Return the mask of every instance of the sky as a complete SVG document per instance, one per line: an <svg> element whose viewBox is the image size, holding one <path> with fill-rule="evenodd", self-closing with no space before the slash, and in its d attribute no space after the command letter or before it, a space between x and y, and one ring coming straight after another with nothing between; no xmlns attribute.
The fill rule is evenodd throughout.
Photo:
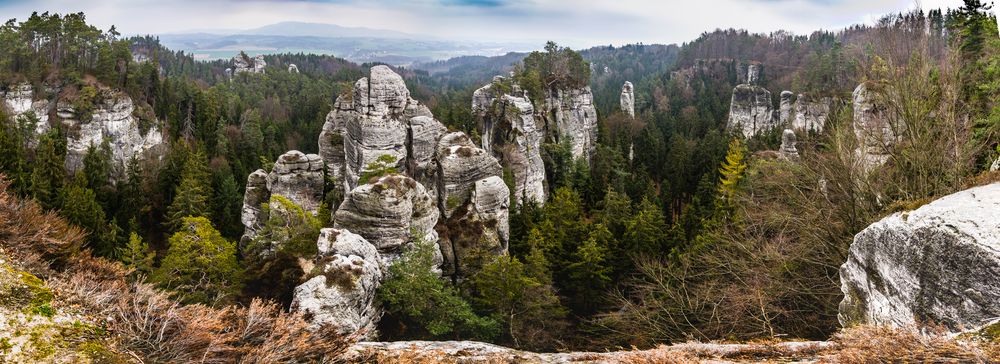
<svg viewBox="0 0 1000 364"><path fill-rule="evenodd" d="M330 23L344 26L386 29L447 39L491 41L532 41L555 40L564 45L579 47L610 44L645 43L681 43L695 39L701 33L719 28L741 28L756 32L787 30L797 34L808 34L817 29L836 30L852 24L871 23L883 14L903 11L919 6L925 9L961 6L961 0L635 0L0 0L0 17L24 19L33 11L86 12L89 22L105 29L114 24L125 35L174 33L210 29L248 29L284 21Z"/></svg>

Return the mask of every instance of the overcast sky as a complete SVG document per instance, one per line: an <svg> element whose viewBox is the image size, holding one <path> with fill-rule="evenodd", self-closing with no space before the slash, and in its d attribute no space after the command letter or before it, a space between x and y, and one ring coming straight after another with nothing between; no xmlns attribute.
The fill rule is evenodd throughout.
<svg viewBox="0 0 1000 364"><path fill-rule="evenodd" d="M378 28L455 39L530 41L551 39L576 47L606 44L645 43L680 43L695 39L700 33L718 28L742 28L757 32L767 32L782 29L805 35L816 29L838 29L854 23L870 23L880 15L914 8L918 3L925 9L960 6L960 0L617 0L0 0L0 15L5 19L27 17L32 11L85 12L90 22L106 29L114 23L123 34L156 34L203 29L246 29L284 21L321 22L345 26Z"/></svg>

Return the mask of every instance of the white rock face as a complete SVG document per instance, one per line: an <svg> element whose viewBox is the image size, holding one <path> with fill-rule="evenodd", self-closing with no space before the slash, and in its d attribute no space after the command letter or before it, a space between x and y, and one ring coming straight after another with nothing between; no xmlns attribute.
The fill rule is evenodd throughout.
<svg viewBox="0 0 1000 364"><path fill-rule="evenodd" d="M497 160L484 150L476 147L464 133L456 132L444 135L438 144L434 160L438 166L439 176L437 185L439 201L442 207L442 216L447 219L457 209L465 205L469 198L472 188L477 181L491 176L502 177L502 169Z"/></svg>
<svg viewBox="0 0 1000 364"><path fill-rule="evenodd" d="M440 248L437 244L438 235L434 228L438 221L439 213L435 203L422 185L411 178L402 175L394 174L382 177L372 183L361 185L348 193L344 201L334 215L334 227L353 231L364 237L378 249L385 265L389 266L400 257L405 247L413 243L417 236L413 236L414 232L423 236L423 240L435 244L437 266L441 264Z"/></svg>
<svg viewBox="0 0 1000 364"><path fill-rule="evenodd" d="M758 134L774 128L776 122L772 114L771 93L762 87L743 84L736 86L733 91L729 117L727 128L733 129L741 131L744 137L749 138Z"/></svg>
<svg viewBox="0 0 1000 364"><path fill-rule="evenodd" d="M558 90L544 99L544 106L542 112L542 119L548 119L549 115L554 115L554 120L547 120L546 126L555 124L555 130L548 130L548 135L555 135L558 141L569 137L573 159L583 158L589 162L596 148L597 142L597 116L596 109L593 104L593 97L590 86L582 88L565 90Z"/></svg>
<svg viewBox="0 0 1000 364"><path fill-rule="evenodd" d="M96 106L88 121L77 120L72 108L66 102L59 102L58 113L62 123L67 127L67 142L66 169L71 174L83 168L83 159L91 145L98 147L106 140L110 144L114 176L123 176L129 160L134 157L140 158L148 151L163 147L164 143L161 132L154 123L144 135L140 129L139 121L133 114L135 107L131 98L124 94L108 91L101 91L103 100Z"/></svg>
<svg viewBox="0 0 1000 364"><path fill-rule="evenodd" d="M832 103L832 98L826 97L816 100L803 94L799 94L794 105L794 119L792 123L792 129L817 132L822 132L829 116Z"/></svg>
<svg viewBox="0 0 1000 364"><path fill-rule="evenodd" d="M847 261L840 269L842 288L845 296L840 305L839 320L844 325L862 323L893 326L940 324L954 331L974 328L1000 316L1000 182L962 191L939 199L912 211L895 213L870 226L855 236Z"/></svg>
<svg viewBox="0 0 1000 364"><path fill-rule="evenodd" d="M627 115L631 118L634 118L634 104L635 100L634 95L633 84L627 80L624 84L621 92L620 101L621 110Z"/></svg>
<svg viewBox="0 0 1000 364"><path fill-rule="evenodd" d="M249 73L265 73L266 65L263 55L258 55L252 58L242 53L232 58L233 65L232 74Z"/></svg>
<svg viewBox="0 0 1000 364"><path fill-rule="evenodd" d="M794 94L790 91L781 91L779 106L779 126L786 128L788 127L792 127L792 120L794 116Z"/></svg>
<svg viewBox="0 0 1000 364"><path fill-rule="evenodd" d="M514 180L514 191L515 203L521 203L525 201L533 201L540 204L544 203L546 194L544 189L545 177L544 163L541 157L541 143L545 132L539 119L536 119L533 106L525 93L515 86L511 94L498 93L491 84L474 91L472 110L480 121L479 129L482 136L482 148L500 159L501 164L510 169ZM503 82L503 77L497 77L494 82Z"/></svg>
<svg viewBox="0 0 1000 364"><path fill-rule="evenodd" d="M436 178L439 172L437 166L433 163L439 140L447 132L447 128L434 118L426 116L419 116L409 119L409 152L407 164L407 170L413 178L428 188L433 198L437 199L436 192L438 191ZM463 136L465 133L457 133Z"/></svg>
<svg viewBox="0 0 1000 364"><path fill-rule="evenodd" d="M1000 170L1000 157L998 157L992 164L990 168L990 172Z"/></svg>
<svg viewBox="0 0 1000 364"><path fill-rule="evenodd" d="M361 331L363 340L376 337L376 324L381 315L381 311L377 306L375 295L385 271L380 255L374 246L362 237L347 230L326 228L321 230L318 242L319 253L315 263L313 277L295 288L291 308L292 312L302 312L313 327L332 326L341 334L348 335Z"/></svg>
<svg viewBox="0 0 1000 364"><path fill-rule="evenodd" d="M257 236L257 232L263 225L267 221L268 217L261 208L261 204L269 202L272 196L283 196L300 207L306 212L315 216L323 199L324 181L323 162L319 156L314 154L306 154L293 150L281 155L275 163L270 174L260 169L249 175L242 209L241 220L245 228L241 243L245 245ZM281 242L271 242L276 245Z"/></svg>
<svg viewBox="0 0 1000 364"><path fill-rule="evenodd" d="M288 72L291 73L299 73L299 71L298 67L294 64L289 64L288 68Z"/></svg>
<svg viewBox="0 0 1000 364"><path fill-rule="evenodd" d="M35 125L35 136L30 140L26 141L29 147L34 147L37 142L37 136L46 133L50 128L48 112L50 104L48 100L34 100L34 90L31 84L27 83L22 83L12 87L9 91L2 93L4 105L9 110L13 120L17 120L23 116L32 114L38 119Z"/></svg>
<svg viewBox="0 0 1000 364"><path fill-rule="evenodd" d="M871 171L883 165L889 157L889 153L898 140L895 130L901 130L902 125L894 125L887 116L885 106L879 105L873 92L869 89L872 85L868 83L862 83L853 91L853 127L858 143L857 154L866 171Z"/></svg>
<svg viewBox="0 0 1000 364"><path fill-rule="evenodd" d="M759 85L761 81L760 75L762 66L757 64L748 64L747 67L747 76L746 83L750 85Z"/></svg>

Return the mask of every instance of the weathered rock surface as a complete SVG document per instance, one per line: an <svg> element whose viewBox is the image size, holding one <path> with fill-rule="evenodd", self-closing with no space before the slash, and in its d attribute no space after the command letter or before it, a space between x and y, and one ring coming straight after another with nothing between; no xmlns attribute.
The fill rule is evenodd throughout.
<svg viewBox="0 0 1000 364"><path fill-rule="evenodd" d="M427 116L419 116L409 119L409 135L407 144L409 149L407 165L407 170L413 178L430 189L433 198L436 198L438 168L433 162L439 141L447 131L446 127L434 118Z"/></svg>
<svg viewBox="0 0 1000 364"><path fill-rule="evenodd" d="M822 132L829 116L833 100L828 97L824 97L817 100L806 95L799 94L794 105L794 118L791 125L793 129L800 130L817 132ZM781 96L784 97L784 92ZM785 98L782 98L783 103Z"/></svg>
<svg viewBox="0 0 1000 364"><path fill-rule="evenodd" d="M291 312L302 312L313 327L330 326L345 335L362 332L362 338L372 338L376 336L376 324L381 315L375 299L376 292L385 273L381 257L376 248L362 237L347 230L326 228L321 230L317 244L319 252L310 279L295 288L291 305Z"/></svg>
<svg viewBox="0 0 1000 364"><path fill-rule="evenodd" d="M26 141L29 146L33 147L37 141L37 136L46 132L50 129L49 118L49 110L50 104L48 100L35 100L35 94L33 86L28 83L22 83L12 87L10 90L2 93L4 104L9 111L14 121L21 117L30 114L36 118L34 137L30 140Z"/></svg>
<svg viewBox="0 0 1000 364"><path fill-rule="evenodd" d="M900 130L901 125L894 125L887 116L885 107L879 104L875 96L870 88L877 85L867 82L859 85L853 92L853 128L858 141L858 148L856 152L865 170L870 171L884 164L888 159L892 147L896 144L898 137L895 130Z"/></svg>
<svg viewBox="0 0 1000 364"><path fill-rule="evenodd" d="M593 104L593 97L590 87L586 87L566 90L559 89L545 97L541 113L542 119L546 120L548 135L555 135L555 140L561 141L565 138L569 139L573 159L583 158L589 162L597 146L597 116L596 109ZM554 115L554 120L549 117Z"/></svg>
<svg viewBox="0 0 1000 364"><path fill-rule="evenodd" d="M799 155L796 147L797 141L797 137L794 131L790 129L784 129L782 136L782 142L779 151L780 155L785 159L794 161L799 159Z"/></svg>
<svg viewBox="0 0 1000 364"><path fill-rule="evenodd" d="M1000 170L1000 157L998 157L992 164L990 168L990 171L996 171Z"/></svg>
<svg viewBox="0 0 1000 364"><path fill-rule="evenodd" d="M753 85L759 85L761 82L761 74L763 66L759 64L747 64L747 73L746 84Z"/></svg>
<svg viewBox="0 0 1000 364"><path fill-rule="evenodd" d="M733 91L731 102L729 118L727 127L731 129L739 130L743 136L749 138L763 132L765 132L775 127L775 121L772 114L771 93L762 87L745 84L741 84L736 86Z"/></svg>
<svg viewBox="0 0 1000 364"><path fill-rule="evenodd" d="M288 69L287 71L290 73L299 73L299 71L298 67L294 64L289 64Z"/></svg>
<svg viewBox="0 0 1000 364"><path fill-rule="evenodd" d="M497 160L484 150L476 147L464 133L457 132L448 134L441 138L435 158L438 168L438 201L442 214L443 223L438 225L441 238L441 248L444 260L443 270L445 275L464 275L469 272L464 268L475 255L496 255L506 253L509 234L509 190L502 178L502 170Z"/></svg>
<svg viewBox="0 0 1000 364"><path fill-rule="evenodd" d="M797 363L813 363L821 359L824 351L835 348L835 343L815 341L793 341L768 344L744 344L684 343L643 350L595 352L538 353L518 350L487 343L471 341L401 341L397 342L359 342L349 347L342 359L348 362L362 361L378 354L388 358L419 358L436 362L480 363L560 363L614 364L665 360L669 363L703 362L708 363L749 363L772 362L776 353L781 353L782 362Z"/></svg>
<svg viewBox="0 0 1000 364"><path fill-rule="evenodd" d="M848 261L839 269L844 297L840 305L839 318L842 325L869 324L894 326L923 325L941 325L953 331L974 328L1000 316L1000 182L959 192L939 199L912 211L895 213L870 226L856 235L849 252Z"/></svg>
<svg viewBox="0 0 1000 364"><path fill-rule="evenodd" d="M334 215L334 227L349 230L362 236L376 247L380 253L385 264L390 265L402 255L403 248L413 243L415 239L422 237L427 242L435 244L435 251L440 253L437 244L438 236L434 228L440 216L436 204L423 186L411 178L403 175L393 174L380 178L372 183L360 185L348 193L344 201ZM438 256L436 260L439 266L442 259Z"/></svg>
<svg viewBox="0 0 1000 364"><path fill-rule="evenodd" d="M545 132L540 122L535 116L534 108L527 95L515 85L509 94L497 90L495 85L491 84L474 91L472 110L479 120L479 129L482 136L482 148L500 159L501 164L510 170L514 180L514 195L515 203L530 201L545 203L545 176L544 163L541 157L541 143ZM496 85L505 81L502 76L494 79Z"/></svg>
<svg viewBox="0 0 1000 364"><path fill-rule="evenodd" d="M633 86L632 82L626 81L624 84L621 92L620 101L621 110L627 115L632 118L635 116L634 111L634 104L635 100Z"/></svg>
<svg viewBox="0 0 1000 364"><path fill-rule="evenodd" d="M242 53L232 58L233 67L231 72L234 74L247 73L265 73L267 63L264 59L263 55L258 55L252 58L244 53Z"/></svg>
<svg viewBox="0 0 1000 364"><path fill-rule="evenodd" d="M81 120L67 102L62 101L58 103L57 115L61 118L61 122L67 127L67 153L65 163L68 173L74 173L83 168L83 159L91 145L98 147L104 142L108 141L111 151L113 172L114 176L123 176L129 161L133 157L141 159L147 151L153 151L164 147L162 135L154 122L145 131L141 130L139 119L134 116L135 107L132 100L129 96L117 92L101 90L101 100L89 116L89 120Z"/></svg>
<svg viewBox="0 0 1000 364"><path fill-rule="evenodd" d="M779 126L787 128L792 126L792 120L794 116L794 94L790 91L781 91L779 103Z"/></svg>
<svg viewBox="0 0 1000 364"><path fill-rule="evenodd" d="M242 243L244 244L255 238L260 227L266 222L268 217L261 209L261 204L270 201L272 196L282 196L300 207L307 213L315 215L318 211L323 198L324 182L323 162L319 156L314 154L306 154L293 150L281 155L275 163L270 173L260 169L252 173L248 178L241 218L245 228Z"/></svg>

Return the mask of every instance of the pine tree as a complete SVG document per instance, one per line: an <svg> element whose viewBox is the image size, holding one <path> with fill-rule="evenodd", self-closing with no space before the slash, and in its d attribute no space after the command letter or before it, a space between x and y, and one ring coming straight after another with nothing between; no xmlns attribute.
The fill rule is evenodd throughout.
<svg viewBox="0 0 1000 364"><path fill-rule="evenodd" d="M666 250L665 239L668 228L662 209L648 198L644 198L639 204L636 214L626 223L626 232L622 238L623 250L632 255L651 257L657 257L663 255ZM624 266L628 263L620 262L615 266Z"/></svg>
<svg viewBox="0 0 1000 364"><path fill-rule="evenodd" d="M113 187L110 182L112 169L111 159L112 154L108 140L104 140L99 146L90 145L83 159L84 171L87 187L94 191L97 196L98 200L105 209L108 209L112 198L114 194Z"/></svg>
<svg viewBox="0 0 1000 364"><path fill-rule="evenodd" d="M574 255L573 263L569 264L567 268L569 279L567 286L572 298L574 311L585 314L591 314L597 311L602 305L602 296L611 280L611 270L607 261L609 246L613 245L614 238L609 230L603 224L598 224L591 232L590 237L578 247Z"/></svg>
<svg viewBox="0 0 1000 364"><path fill-rule="evenodd" d="M213 170L213 185L212 212L213 222L220 227L220 232L226 237L236 239L242 234L243 227L241 223L242 204L243 196L239 193L239 188L227 163Z"/></svg>
<svg viewBox="0 0 1000 364"><path fill-rule="evenodd" d="M12 183L14 188L18 193L23 195L28 193L29 177L26 171L24 145L20 132L14 122L9 119L2 107L0 107L0 173L3 173Z"/></svg>
<svg viewBox="0 0 1000 364"><path fill-rule="evenodd" d="M212 196L210 182L210 173L204 155L200 150L196 151L188 156L181 174L181 180L176 190L174 199L167 211L167 223L175 229L180 227L186 217L207 217L211 216L210 201Z"/></svg>
<svg viewBox="0 0 1000 364"><path fill-rule="evenodd" d="M60 206L59 192L62 188L66 177L65 166L65 141L57 127L42 136L36 149L36 158L31 177L32 195L44 208L51 209Z"/></svg>
<svg viewBox="0 0 1000 364"><path fill-rule="evenodd" d="M62 190L62 205L58 212L69 222L85 229L88 234L87 240L97 254L107 257L115 256L116 250L115 241L107 235L109 228L103 208L99 204L93 191L86 187L85 177L79 172L71 183Z"/></svg>

